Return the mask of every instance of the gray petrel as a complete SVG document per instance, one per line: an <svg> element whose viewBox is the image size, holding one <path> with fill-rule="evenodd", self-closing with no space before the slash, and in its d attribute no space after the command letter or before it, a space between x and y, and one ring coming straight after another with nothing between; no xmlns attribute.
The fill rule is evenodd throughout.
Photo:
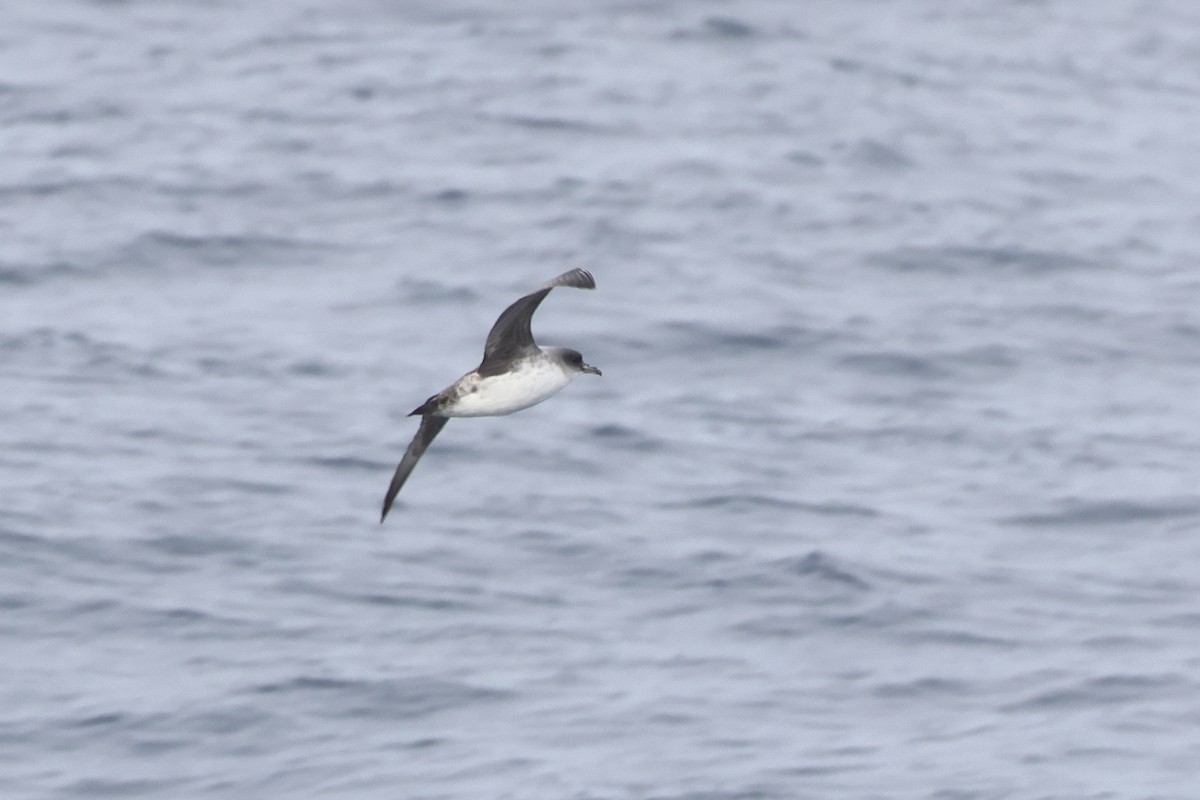
<svg viewBox="0 0 1200 800"><path fill-rule="evenodd" d="M601 374L600 370L584 362L579 351L562 347L541 347L535 343L531 330L531 316L553 288L559 286L587 289L595 289L594 278L587 270L577 268L563 273L511 304L499 317L487 336L482 364L430 398L409 414L421 416L420 427L396 469L382 506L381 524L386 517L396 496L427 448L451 417L465 417L507 415L542 402L562 389L579 373Z"/></svg>

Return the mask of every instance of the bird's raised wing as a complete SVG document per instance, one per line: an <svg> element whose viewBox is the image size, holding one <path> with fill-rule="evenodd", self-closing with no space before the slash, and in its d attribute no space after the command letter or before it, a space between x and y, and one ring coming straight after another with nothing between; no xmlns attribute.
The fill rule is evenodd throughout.
<svg viewBox="0 0 1200 800"><path fill-rule="evenodd" d="M536 347L531 330L531 319L534 312L552 289L558 286L586 289L595 289L594 277L585 269L577 268L561 274L511 304L498 318L487 337L483 359L478 372L484 376L503 370L508 361L520 356Z"/></svg>
<svg viewBox="0 0 1200 800"><path fill-rule="evenodd" d="M429 445L445 425L449 418L431 415L424 415L418 430L397 467L383 503L380 522L384 521L393 503L396 496Z"/></svg>

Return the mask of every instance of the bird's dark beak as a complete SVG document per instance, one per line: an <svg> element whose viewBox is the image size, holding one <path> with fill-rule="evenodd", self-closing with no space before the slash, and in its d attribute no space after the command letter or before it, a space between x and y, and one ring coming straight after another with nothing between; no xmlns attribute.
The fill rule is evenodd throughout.
<svg viewBox="0 0 1200 800"><path fill-rule="evenodd" d="M602 375L602 371L597 368L586 363L584 363L581 368L580 371L584 373L588 373L600 376Z"/></svg>

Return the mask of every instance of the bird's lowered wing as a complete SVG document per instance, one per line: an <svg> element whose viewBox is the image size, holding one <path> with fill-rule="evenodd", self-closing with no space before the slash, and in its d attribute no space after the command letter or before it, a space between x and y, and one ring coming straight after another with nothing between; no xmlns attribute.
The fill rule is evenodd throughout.
<svg viewBox="0 0 1200 800"><path fill-rule="evenodd" d="M429 445L445 425L449 418L433 415L424 415L418 430L397 467L383 503L380 522L384 521L393 503L396 496Z"/></svg>

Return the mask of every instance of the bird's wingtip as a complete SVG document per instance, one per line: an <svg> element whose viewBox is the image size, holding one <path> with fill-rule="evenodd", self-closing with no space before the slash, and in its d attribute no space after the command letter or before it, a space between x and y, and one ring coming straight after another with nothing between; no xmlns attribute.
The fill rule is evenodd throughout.
<svg viewBox="0 0 1200 800"><path fill-rule="evenodd" d="M574 268L559 275L542 285L540 289L547 289L561 286L584 289L596 289L596 284L593 276L588 270L581 268Z"/></svg>
<svg viewBox="0 0 1200 800"><path fill-rule="evenodd" d="M577 275L579 283L573 284L575 288L592 289L596 289L596 285L594 277L590 271L582 268L577 268L571 272Z"/></svg>

